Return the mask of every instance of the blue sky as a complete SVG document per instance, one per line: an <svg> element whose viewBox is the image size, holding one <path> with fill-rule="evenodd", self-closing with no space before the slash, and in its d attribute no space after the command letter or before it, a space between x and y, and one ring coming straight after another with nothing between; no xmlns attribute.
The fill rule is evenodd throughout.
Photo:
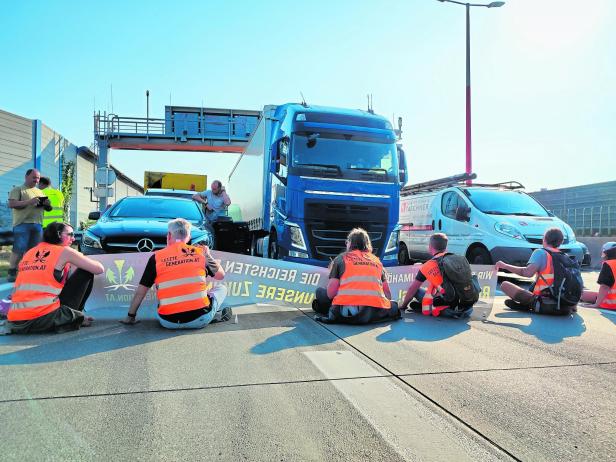
<svg viewBox="0 0 616 462"><path fill-rule="evenodd" d="M150 89L150 114L162 118L165 104L183 105L261 110L262 105L298 101L301 90L310 104L366 108L366 93L373 93L375 111L389 118L403 116L404 143L410 166L411 183L463 172L464 168L465 130L464 7L431 0L382 1L338 0L301 2L265 1L134 1L130 2L28 1L6 3L0 18L0 40L3 49L0 77L0 109L32 118L38 118L80 146L92 144L92 110L111 110L110 89L113 85L113 111L122 116L145 116L145 89ZM474 8L471 15L474 168L482 182L518 179L530 190L616 180L616 3L612 0L510 0L499 9ZM230 159L223 154L152 153L111 151L111 162L140 183L145 169L204 173L224 178Z"/></svg>

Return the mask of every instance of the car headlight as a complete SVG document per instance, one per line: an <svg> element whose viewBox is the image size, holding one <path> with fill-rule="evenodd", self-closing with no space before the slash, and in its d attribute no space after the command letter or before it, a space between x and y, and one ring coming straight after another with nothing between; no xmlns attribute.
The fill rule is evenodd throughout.
<svg viewBox="0 0 616 462"><path fill-rule="evenodd" d="M93 248L102 249L102 244L101 246L100 238L92 233L91 231L86 230L83 236L82 243L85 246Z"/></svg>
<svg viewBox="0 0 616 462"><path fill-rule="evenodd" d="M495 224L495 230L498 232L513 238L523 240L525 239L521 232L515 227L507 223L500 222Z"/></svg>
<svg viewBox="0 0 616 462"><path fill-rule="evenodd" d="M285 225L288 227L291 239L291 245L302 250L307 250L307 249L301 228L297 224L289 222L285 222Z"/></svg>
<svg viewBox="0 0 616 462"><path fill-rule="evenodd" d="M399 238L399 234L401 227L400 225L396 225L390 235L386 246L385 253L390 252L396 250L398 244Z"/></svg>

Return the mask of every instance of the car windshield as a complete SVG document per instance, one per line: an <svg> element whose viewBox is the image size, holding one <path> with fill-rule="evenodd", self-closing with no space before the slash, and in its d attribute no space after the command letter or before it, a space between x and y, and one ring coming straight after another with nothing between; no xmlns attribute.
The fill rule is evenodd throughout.
<svg viewBox="0 0 616 462"><path fill-rule="evenodd" d="M467 196L479 210L487 214L500 215L534 216L545 217L549 216L548 212L534 199L525 193L520 191L512 191L494 190L475 188L467 188L465 192Z"/></svg>
<svg viewBox="0 0 616 462"><path fill-rule="evenodd" d="M297 134L293 135L292 158L292 168L298 174L314 176L376 181L394 181L394 173L396 154L396 144L372 139L361 138L356 135L337 135L313 133L311 134Z"/></svg>
<svg viewBox="0 0 616 462"><path fill-rule="evenodd" d="M145 218L166 219L183 218L190 221L197 222L202 220L202 216L198 206L195 202L187 200L181 200L169 199L161 197L150 196L146 198L126 198L115 205L110 211L109 217L114 218Z"/></svg>

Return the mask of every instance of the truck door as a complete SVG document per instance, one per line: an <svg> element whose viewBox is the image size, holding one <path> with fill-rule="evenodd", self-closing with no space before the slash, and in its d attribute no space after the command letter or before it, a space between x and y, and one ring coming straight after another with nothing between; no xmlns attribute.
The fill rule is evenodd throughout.
<svg viewBox="0 0 616 462"><path fill-rule="evenodd" d="M470 208L462 196L456 191L449 191L442 194L441 207L441 216L435 224L435 230L446 234L449 240L448 245L449 252L464 255L467 247L471 232L469 221L469 216Z"/></svg>

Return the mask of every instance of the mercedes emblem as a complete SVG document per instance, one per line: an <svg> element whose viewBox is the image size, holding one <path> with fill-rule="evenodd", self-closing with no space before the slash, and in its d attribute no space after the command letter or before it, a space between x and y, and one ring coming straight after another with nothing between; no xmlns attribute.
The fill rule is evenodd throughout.
<svg viewBox="0 0 616 462"><path fill-rule="evenodd" d="M153 251L154 247L154 244L152 240L147 238L143 238L137 242L137 250L140 252L149 252Z"/></svg>

